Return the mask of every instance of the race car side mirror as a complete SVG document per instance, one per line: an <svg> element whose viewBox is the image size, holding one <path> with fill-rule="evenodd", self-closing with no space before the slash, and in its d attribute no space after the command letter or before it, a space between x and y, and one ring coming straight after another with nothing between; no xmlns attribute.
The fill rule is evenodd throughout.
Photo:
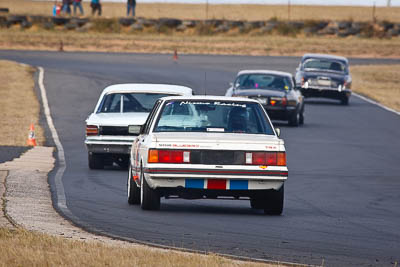
<svg viewBox="0 0 400 267"><path fill-rule="evenodd" d="M140 134L141 130L142 127L137 125L130 125L129 124L128 129L129 134L137 135Z"/></svg>
<svg viewBox="0 0 400 267"><path fill-rule="evenodd" d="M281 132L280 128L275 128L275 131L277 135L277 137L280 137Z"/></svg>

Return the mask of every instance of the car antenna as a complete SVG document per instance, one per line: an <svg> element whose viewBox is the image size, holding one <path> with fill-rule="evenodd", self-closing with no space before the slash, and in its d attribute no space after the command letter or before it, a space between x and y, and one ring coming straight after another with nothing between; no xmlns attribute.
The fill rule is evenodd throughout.
<svg viewBox="0 0 400 267"><path fill-rule="evenodd" d="M206 89L207 85L207 77L206 72L205 70L204 83L204 94L206 97L207 93L207 87Z"/></svg>

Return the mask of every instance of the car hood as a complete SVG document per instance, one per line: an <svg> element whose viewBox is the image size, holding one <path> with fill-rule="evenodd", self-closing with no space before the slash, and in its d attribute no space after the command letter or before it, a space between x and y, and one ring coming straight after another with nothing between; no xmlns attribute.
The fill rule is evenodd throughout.
<svg viewBox="0 0 400 267"><path fill-rule="evenodd" d="M262 89L245 89L243 90L239 89L235 89L234 94L235 95L242 96L246 96L253 97L251 96L262 97L260 96L267 97L283 97L287 94L285 92L281 91L270 90Z"/></svg>
<svg viewBox="0 0 400 267"><path fill-rule="evenodd" d="M164 132L162 133L153 133L153 137L156 142L156 147L160 148L195 149L215 149L238 150L271 150L280 151L284 150L283 145L283 141L274 135L239 134L231 133L205 133L179 132L181 133L173 132Z"/></svg>
<svg viewBox="0 0 400 267"><path fill-rule="evenodd" d="M118 126L139 125L143 125L145 122L147 118L149 113L94 113L90 115L86 121L86 124L104 126L104 125L111 126Z"/></svg>
<svg viewBox="0 0 400 267"><path fill-rule="evenodd" d="M328 77L334 80L343 81L345 80L346 74L335 73L333 72L314 71L304 71L303 73L303 77L306 79L311 78L324 77Z"/></svg>

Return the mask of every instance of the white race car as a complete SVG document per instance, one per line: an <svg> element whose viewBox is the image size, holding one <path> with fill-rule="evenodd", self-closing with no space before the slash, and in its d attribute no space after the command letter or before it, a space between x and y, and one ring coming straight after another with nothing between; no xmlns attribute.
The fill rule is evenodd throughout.
<svg viewBox="0 0 400 267"><path fill-rule="evenodd" d="M141 204L142 209L155 210L160 209L160 198L180 197L189 199L218 198L250 199L251 207L258 209L263 209L265 213L278 215L282 213L284 196L284 183L288 176L284 143L278 136L279 131L274 129L264 109L258 101L239 97L195 96L190 97L166 97L158 100L132 146L127 184L128 204Z"/></svg>
<svg viewBox="0 0 400 267"><path fill-rule="evenodd" d="M90 169L102 169L106 165L111 165L115 162L122 167L128 167L130 149L133 141L139 133L140 128L144 123L148 115L157 99L167 96L192 95L192 89L184 86L160 84L119 84L112 85L104 89L98 101L94 111L86 120L86 137L85 142L88 152L88 164Z"/></svg>

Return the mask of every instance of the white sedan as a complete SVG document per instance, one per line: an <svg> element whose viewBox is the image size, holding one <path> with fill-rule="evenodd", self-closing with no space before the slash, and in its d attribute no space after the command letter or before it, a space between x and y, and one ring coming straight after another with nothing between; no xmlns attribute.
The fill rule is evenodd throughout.
<svg viewBox="0 0 400 267"><path fill-rule="evenodd" d="M90 169L102 169L106 165L111 165L115 162L122 167L127 167L129 162L129 154L132 143L138 134L141 126L146 120L148 115L157 99L167 96L173 96L192 95L192 89L184 86L161 84L119 84L109 86L104 89L92 114L90 114L86 121L86 137L85 142L88 152L88 164Z"/></svg>
<svg viewBox="0 0 400 267"><path fill-rule="evenodd" d="M263 209L266 214L280 215L283 209L284 183L288 176L284 143L278 136L279 131L274 129L267 114L258 101L246 98L206 96L194 96L190 97L166 97L158 100L132 146L127 184L128 204L141 204L142 209L155 210L160 209L160 197L170 198L177 197L190 199L217 198L250 199L251 208Z"/></svg>

